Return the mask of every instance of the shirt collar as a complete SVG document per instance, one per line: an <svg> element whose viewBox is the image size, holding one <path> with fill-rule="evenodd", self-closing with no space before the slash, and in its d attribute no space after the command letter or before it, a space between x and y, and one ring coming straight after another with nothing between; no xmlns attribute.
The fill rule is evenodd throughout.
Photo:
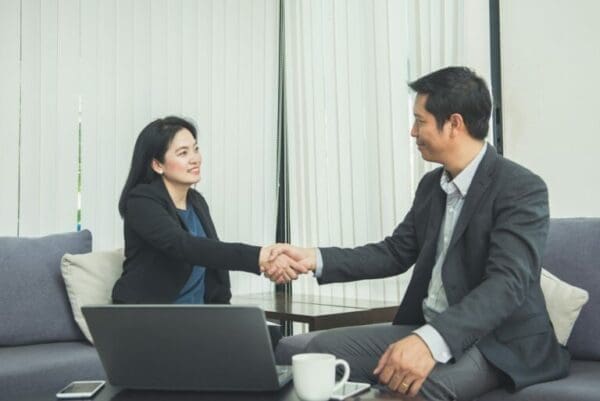
<svg viewBox="0 0 600 401"><path fill-rule="evenodd" d="M461 196L465 197L471 184L480 163L487 150L487 142L474 159L452 180L450 180L450 176L446 170L444 170L440 180L440 185L447 194L451 194L458 190Z"/></svg>

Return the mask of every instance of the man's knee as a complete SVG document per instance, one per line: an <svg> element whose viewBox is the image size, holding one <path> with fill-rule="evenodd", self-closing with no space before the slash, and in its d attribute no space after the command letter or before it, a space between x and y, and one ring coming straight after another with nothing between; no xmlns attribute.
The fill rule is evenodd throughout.
<svg viewBox="0 0 600 401"><path fill-rule="evenodd" d="M378 359L378 355L370 354L367 350L356 346L360 342L349 333L343 332L340 330L336 329L321 332L312 339L308 344L306 348L306 352L315 353L328 353L332 354L337 358L345 359L350 364L350 380L362 382L375 383L376 379L372 372L376 365ZM337 379L341 378L343 374L343 369L339 366L336 370Z"/></svg>
<svg viewBox="0 0 600 401"><path fill-rule="evenodd" d="M311 339L306 348L306 352L313 353L331 353L336 354L340 345L339 338L333 331L325 331L321 332Z"/></svg>

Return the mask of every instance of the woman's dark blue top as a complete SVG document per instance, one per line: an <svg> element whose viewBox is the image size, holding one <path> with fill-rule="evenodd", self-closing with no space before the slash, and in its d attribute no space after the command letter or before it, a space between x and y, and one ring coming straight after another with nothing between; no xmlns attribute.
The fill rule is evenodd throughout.
<svg viewBox="0 0 600 401"><path fill-rule="evenodd" d="M205 276L205 267L196 265L193 268L188 280L183 287L174 303L177 304L204 304L205 284L204 280ZM205 238L206 234L200 221L191 204L188 202L186 210L176 209L179 215L191 234L197 237Z"/></svg>

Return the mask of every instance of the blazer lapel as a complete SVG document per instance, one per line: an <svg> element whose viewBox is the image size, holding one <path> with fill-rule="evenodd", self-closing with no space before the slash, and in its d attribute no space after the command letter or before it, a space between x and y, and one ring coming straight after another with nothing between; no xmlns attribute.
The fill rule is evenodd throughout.
<svg viewBox="0 0 600 401"><path fill-rule="evenodd" d="M492 173L498 156L495 149L492 146L488 145L486 153L477 170L469 189L459 217L455 227L451 241L448 248L449 250L456 243L463 233L476 210L481 198L486 191L492 180Z"/></svg>
<svg viewBox="0 0 600 401"><path fill-rule="evenodd" d="M188 193L188 197L203 227L208 238L214 239L218 239L214 225L206 208L204 208L200 201L192 193ZM162 195L169 205L168 210L177 220L183 228L187 230L187 227L177 212L176 207L171 198L164 184L160 178L153 180L152 184L160 188ZM192 188L190 191L194 191Z"/></svg>
<svg viewBox="0 0 600 401"><path fill-rule="evenodd" d="M194 196L191 203L195 210L201 222L206 234L208 238L217 239L217 235L214 226L207 209L203 207L203 205L196 198L196 196Z"/></svg>
<svg viewBox="0 0 600 401"><path fill-rule="evenodd" d="M153 180L150 184L159 189L160 194L167 204L167 211L181 223L185 227L182 221L177 212L177 209L170 196L167 189L162 180L162 178L158 177Z"/></svg>

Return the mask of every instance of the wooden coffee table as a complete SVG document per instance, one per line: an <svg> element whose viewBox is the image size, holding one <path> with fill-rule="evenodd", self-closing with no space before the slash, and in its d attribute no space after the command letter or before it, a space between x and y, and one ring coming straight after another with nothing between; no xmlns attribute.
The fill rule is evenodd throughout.
<svg viewBox="0 0 600 401"><path fill-rule="evenodd" d="M283 293L262 293L232 297L232 304L257 306L264 310L267 318L284 322L298 322L307 323L310 331L327 329L339 327L388 322L392 322L399 304L390 302L356 299L347 299L336 297L323 297L315 295L294 294L289 301Z"/></svg>

